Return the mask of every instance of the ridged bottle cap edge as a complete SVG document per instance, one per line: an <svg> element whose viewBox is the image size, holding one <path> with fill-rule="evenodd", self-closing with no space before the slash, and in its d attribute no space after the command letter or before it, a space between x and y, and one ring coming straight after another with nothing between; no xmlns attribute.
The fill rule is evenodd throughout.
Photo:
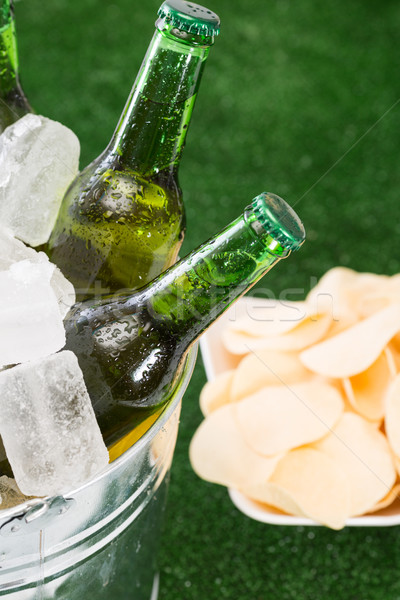
<svg viewBox="0 0 400 600"><path fill-rule="evenodd" d="M208 11L218 20L214 23L208 23L199 19L193 15L186 15L171 6L168 1L162 4L158 10L158 17L173 25L176 28L189 33L208 36L217 36L220 31L219 17L214 13ZM205 11L209 10L204 7L193 3L189 3L191 7L195 6Z"/></svg>
<svg viewBox="0 0 400 600"><path fill-rule="evenodd" d="M305 240L305 229L299 217L290 205L280 197L275 194L267 192L264 192L253 199L252 204L255 216L265 231L285 248L292 251L298 250Z"/></svg>

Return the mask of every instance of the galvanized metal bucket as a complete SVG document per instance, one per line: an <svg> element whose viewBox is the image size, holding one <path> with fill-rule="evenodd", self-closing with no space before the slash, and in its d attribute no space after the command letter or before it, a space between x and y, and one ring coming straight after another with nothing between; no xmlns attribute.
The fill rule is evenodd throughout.
<svg viewBox="0 0 400 600"><path fill-rule="evenodd" d="M192 374L197 352L197 346L188 356L183 374L168 405L147 432L128 450L108 466L107 470L81 487L64 496L32 500L11 509L0 510L0 596L6 596L8 600L156 600L158 591L157 556L169 477L169 470L177 437L181 400Z"/></svg>

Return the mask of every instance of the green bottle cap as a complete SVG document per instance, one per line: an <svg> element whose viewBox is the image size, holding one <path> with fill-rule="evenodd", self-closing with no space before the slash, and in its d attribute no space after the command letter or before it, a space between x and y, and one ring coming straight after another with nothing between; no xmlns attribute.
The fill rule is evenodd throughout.
<svg viewBox="0 0 400 600"><path fill-rule="evenodd" d="M158 16L176 28L195 35L214 36L219 35L220 25L220 20L218 16L208 9L195 3L182 0L168 0L161 5L158 11Z"/></svg>
<svg viewBox="0 0 400 600"><path fill-rule="evenodd" d="M303 243L305 239L305 229L300 219L293 209L281 198L274 194L265 192L254 198L252 204L254 212L259 222L265 231L285 248L294 251L298 249Z"/></svg>

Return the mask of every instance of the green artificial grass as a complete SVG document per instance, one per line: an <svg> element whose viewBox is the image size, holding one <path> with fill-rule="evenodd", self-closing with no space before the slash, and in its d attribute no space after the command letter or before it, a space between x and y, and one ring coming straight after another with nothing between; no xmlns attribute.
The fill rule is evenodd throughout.
<svg viewBox="0 0 400 600"><path fill-rule="evenodd" d="M250 0L241 3L227 0L211 0L209 6L221 16L222 32L211 52L194 113L180 173L187 213L187 236L183 250L188 251L237 216L254 196L264 190L278 193L296 208L306 227L308 240L299 253L282 263L259 284L259 293L300 299L326 270L338 264L364 271L393 274L400 271L399 133L400 125L398 34L400 27L400 4L394 0L323 0ZM179 437L173 465L166 524L160 556L161 578L160 600L313 600L337 598L341 600L400 600L398 528L355 528L334 532L324 528L274 527L248 520L233 507L224 488L201 481L193 474L188 459L188 444L201 419L197 401L205 376L200 359L184 399ZM117 0L108 3L97 0L20 0L16 5L22 82L35 111L60 121L72 128L82 140L82 167L99 154L109 140L152 35L158 1ZM133 598L128 588L118 598Z"/></svg>

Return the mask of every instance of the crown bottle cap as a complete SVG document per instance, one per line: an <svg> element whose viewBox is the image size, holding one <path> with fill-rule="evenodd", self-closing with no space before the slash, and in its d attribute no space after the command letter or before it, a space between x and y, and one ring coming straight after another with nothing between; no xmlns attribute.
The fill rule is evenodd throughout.
<svg viewBox="0 0 400 600"><path fill-rule="evenodd" d="M255 215L260 224L266 232L277 241L286 249L293 251L298 250L305 240L305 229L300 219L293 209L280 197L272 193L265 192L253 199L252 206Z"/></svg>
<svg viewBox="0 0 400 600"><path fill-rule="evenodd" d="M158 11L158 17L179 30L195 35L200 35L210 37L218 35L220 28L220 19L216 14L207 8L199 5L195 3L182 0L168 0L161 5Z"/></svg>

